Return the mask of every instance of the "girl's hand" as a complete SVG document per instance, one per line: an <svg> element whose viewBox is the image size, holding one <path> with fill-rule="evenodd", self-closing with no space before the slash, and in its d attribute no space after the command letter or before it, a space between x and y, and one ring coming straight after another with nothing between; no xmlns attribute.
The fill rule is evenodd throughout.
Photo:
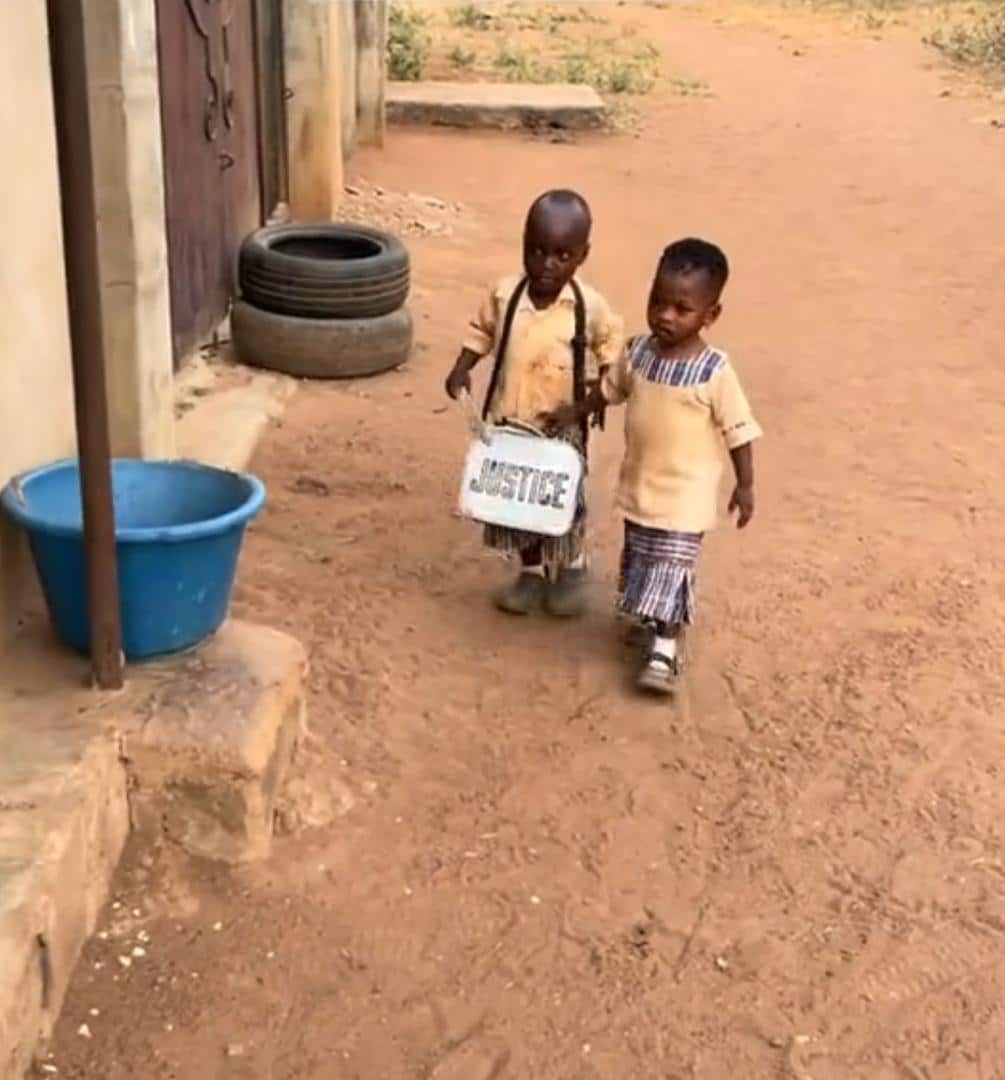
<svg viewBox="0 0 1005 1080"><path fill-rule="evenodd" d="M564 404L552 411L540 414L539 419L547 432L556 433L571 427L578 423L581 418L581 410L574 404Z"/></svg>
<svg viewBox="0 0 1005 1080"><path fill-rule="evenodd" d="M730 514L737 513L737 528L742 529L748 525L754 515L755 503L753 487L745 485L737 485L734 490L727 509Z"/></svg>

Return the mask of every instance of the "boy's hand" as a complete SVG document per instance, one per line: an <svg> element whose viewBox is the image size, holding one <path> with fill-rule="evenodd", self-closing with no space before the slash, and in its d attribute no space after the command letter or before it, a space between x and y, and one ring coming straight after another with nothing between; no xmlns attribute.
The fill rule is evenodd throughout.
<svg viewBox="0 0 1005 1080"><path fill-rule="evenodd" d="M469 368L458 364L451 371L447 378L445 386L446 392L452 399L457 400L463 392L471 393L471 380Z"/></svg>
<svg viewBox="0 0 1005 1080"><path fill-rule="evenodd" d="M737 513L737 528L742 529L748 525L754 515L755 503L753 486L737 485L734 490L728 506L728 513Z"/></svg>

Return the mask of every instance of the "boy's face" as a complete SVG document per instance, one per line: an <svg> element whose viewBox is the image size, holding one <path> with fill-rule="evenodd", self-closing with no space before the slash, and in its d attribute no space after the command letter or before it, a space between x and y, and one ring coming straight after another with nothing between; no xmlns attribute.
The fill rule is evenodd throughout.
<svg viewBox="0 0 1005 1080"><path fill-rule="evenodd" d="M662 347L672 348L686 343L701 335L702 331L714 323L720 314L719 292L704 270L658 273L650 294L647 316L650 329Z"/></svg>
<svg viewBox="0 0 1005 1080"><path fill-rule="evenodd" d="M580 212L560 207L534 214L528 221L524 236L524 268L532 290L538 294L557 296L587 258L589 251L589 225Z"/></svg>

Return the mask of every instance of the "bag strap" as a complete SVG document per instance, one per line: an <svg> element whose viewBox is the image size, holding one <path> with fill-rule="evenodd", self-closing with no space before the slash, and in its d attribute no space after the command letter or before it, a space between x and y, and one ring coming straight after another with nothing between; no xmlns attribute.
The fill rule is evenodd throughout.
<svg viewBox="0 0 1005 1080"><path fill-rule="evenodd" d="M573 400L578 404L586 400L586 357L588 345L587 330L587 315L584 295L578 282L574 278L570 282L574 299L574 335L571 342L573 357ZM491 405L497 390L519 303L526 290L528 282L525 276L520 281L508 301L494 363L482 411L482 420L487 422ZM590 422L585 419L580 423L584 450L588 441ZM596 426L603 427L603 412L593 421Z"/></svg>
<svg viewBox="0 0 1005 1080"><path fill-rule="evenodd" d="M482 415L483 421L488 421L490 407L496 393L518 306L528 284L527 277L520 280L509 299L505 313L498 347L495 352L495 358L483 406Z"/></svg>
<svg viewBox="0 0 1005 1080"><path fill-rule="evenodd" d="M585 301L582 290L578 282L573 278L570 283L574 298L574 319L575 331L571 343L573 355L573 401L579 405L586 400L587 389L586 384L586 357L588 345L587 330L587 317ZM581 422L580 430L585 450L589 435L589 421L585 418Z"/></svg>

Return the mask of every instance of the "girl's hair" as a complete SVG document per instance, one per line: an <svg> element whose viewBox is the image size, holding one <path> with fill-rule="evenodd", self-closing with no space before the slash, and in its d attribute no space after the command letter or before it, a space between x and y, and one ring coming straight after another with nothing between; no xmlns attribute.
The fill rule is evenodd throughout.
<svg viewBox="0 0 1005 1080"><path fill-rule="evenodd" d="M729 277L729 263L723 251L714 244L697 238L686 238L678 241L668 246L661 255L657 274L705 272L717 293L721 292Z"/></svg>

